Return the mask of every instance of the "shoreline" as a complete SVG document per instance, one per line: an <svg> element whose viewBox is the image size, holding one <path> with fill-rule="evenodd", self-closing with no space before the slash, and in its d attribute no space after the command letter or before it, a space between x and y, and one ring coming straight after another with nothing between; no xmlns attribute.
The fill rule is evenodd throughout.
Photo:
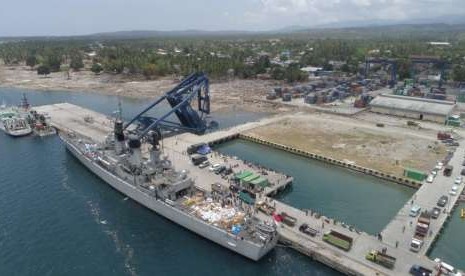
<svg viewBox="0 0 465 276"><path fill-rule="evenodd" d="M70 73L70 79L62 72L51 73L48 77L44 77L38 76L36 72L25 66L6 66L0 65L0 88L21 89L40 92L47 91L59 91L83 93L98 94L112 96L119 96L137 99L152 99L160 96L173 88L180 81L173 77L166 77L154 80L142 80L136 77L132 78L121 75L114 75L105 73L98 75L86 70ZM210 81L210 92L212 111L233 110L240 110L257 112L278 113L284 112L292 109L276 104L265 103L263 99L270 89L276 85L276 82L256 79L246 80L238 79L227 81Z"/></svg>

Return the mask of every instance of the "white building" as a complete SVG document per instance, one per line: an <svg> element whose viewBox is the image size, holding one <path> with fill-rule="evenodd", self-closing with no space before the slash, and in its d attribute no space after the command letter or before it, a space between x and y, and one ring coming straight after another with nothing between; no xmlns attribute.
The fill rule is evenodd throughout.
<svg viewBox="0 0 465 276"><path fill-rule="evenodd" d="M428 42L429 45L436 46L450 46L452 45L448 42Z"/></svg>
<svg viewBox="0 0 465 276"><path fill-rule="evenodd" d="M370 102L372 112L409 118L420 120L426 120L440 123L444 123L451 114L455 106L454 102L430 99L393 95L380 94Z"/></svg>

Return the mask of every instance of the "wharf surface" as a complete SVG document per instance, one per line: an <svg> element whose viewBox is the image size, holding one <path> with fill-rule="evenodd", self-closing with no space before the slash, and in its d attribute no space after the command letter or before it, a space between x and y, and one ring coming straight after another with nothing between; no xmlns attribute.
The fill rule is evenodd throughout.
<svg viewBox="0 0 465 276"><path fill-rule="evenodd" d="M288 184L280 173L269 171L267 177L273 185L263 193L259 197L275 206L277 212L283 211L297 219L298 223L293 227L282 225L278 228L282 241L291 247L341 272L351 275L408 275L409 268L414 264L420 265L433 270L437 264L424 255L431 242L421 253L413 253L407 248L411 238L411 232L402 233L402 225L406 223L405 213L410 207L409 201L395 218L383 231L383 237L382 241L373 236L355 229L344 224L322 216L318 218L310 212L297 209L266 196ZM192 164L186 150L188 146L202 142L213 144L235 139L241 132L287 118L285 116L272 117L222 130L200 136L188 133L178 135L163 139L162 144L165 152L178 170L184 169L189 170L199 188L209 191L212 183L225 183L225 179L205 169L200 169ZM67 131L72 131L91 138L97 142L103 142L112 131L112 119L102 114L72 104L65 103L34 107L39 112L44 112L51 116L51 124L60 130ZM434 205L438 197L449 190L460 166L460 157L464 151L463 145L457 151L451 163L456 169L451 177L447 178L439 175L433 184L424 185L414 196L414 202L429 210ZM335 230L353 238L352 249L348 252L339 249L328 244L322 240L322 233L329 230ZM390 270L365 259L366 253L371 250L378 250L387 249L387 253L397 259L394 269ZM260 174L260 168L252 168L243 161L213 153L210 161L236 166L241 170L247 169ZM306 223L320 232L314 237L310 237L299 231L299 227L302 223ZM433 240L446 220L446 216L442 215L440 219L434 222ZM270 221L272 217L256 211L258 216ZM449 212L458 197L448 207ZM83 120L89 115L93 120ZM399 241L398 247L395 246L395 241ZM463 185L459 185L462 193Z"/></svg>
<svg viewBox="0 0 465 276"><path fill-rule="evenodd" d="M424 238L424 242L418 254L423 255L427 254L431 246L438 237L443 227L445 222L449 219L456 204L465 187L463 180L458 186L457 195L450 195L449 192L454 184L455 179L460 175L465 152L465 145L461 140L461 145L456 149L454 154L449 163L454 168L450 177L443 175L442 171L438 171L432 183L424 183L406 204L401 208L397 214L381 232L383 241L392 245L398 243L398 246L407 250L410 248L410 243L414 234L418 216L414 217L409 216L410 210L413 206L417 206L421 207L421 211L431 211L433 207L437 207L437 201L443 195L448 196L448 201L444 208L441 207L441 213L437 219L431 219L430 226L431 232Z"/></svg>

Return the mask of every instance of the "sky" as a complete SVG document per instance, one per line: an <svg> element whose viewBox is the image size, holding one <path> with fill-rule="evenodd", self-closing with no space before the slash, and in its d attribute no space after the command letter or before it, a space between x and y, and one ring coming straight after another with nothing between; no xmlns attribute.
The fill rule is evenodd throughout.
<svg viewBox="0 0 465 276"><path fill-rule="evenodd" d="M126 30L183 30L190 29L213 30L273 30L293 26L301 26L310 27L325 24L352 21L391 20L401 20L438 17L451 14L465 16L465 0L0 0L0 36L28 36L43 35L47 36L64 35L77 35Z"/></svg>

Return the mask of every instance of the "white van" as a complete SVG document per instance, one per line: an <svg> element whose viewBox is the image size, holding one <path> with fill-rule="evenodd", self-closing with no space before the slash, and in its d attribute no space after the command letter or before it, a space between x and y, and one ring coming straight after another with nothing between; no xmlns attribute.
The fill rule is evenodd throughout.
<svg viewBox="0 0 465 276"><path fill-rule="evenodd" d="M417 205L414 205L410 210L409 216L410 215L411 217L415 217L418 216L421 210L421 207Z"/></svg>

